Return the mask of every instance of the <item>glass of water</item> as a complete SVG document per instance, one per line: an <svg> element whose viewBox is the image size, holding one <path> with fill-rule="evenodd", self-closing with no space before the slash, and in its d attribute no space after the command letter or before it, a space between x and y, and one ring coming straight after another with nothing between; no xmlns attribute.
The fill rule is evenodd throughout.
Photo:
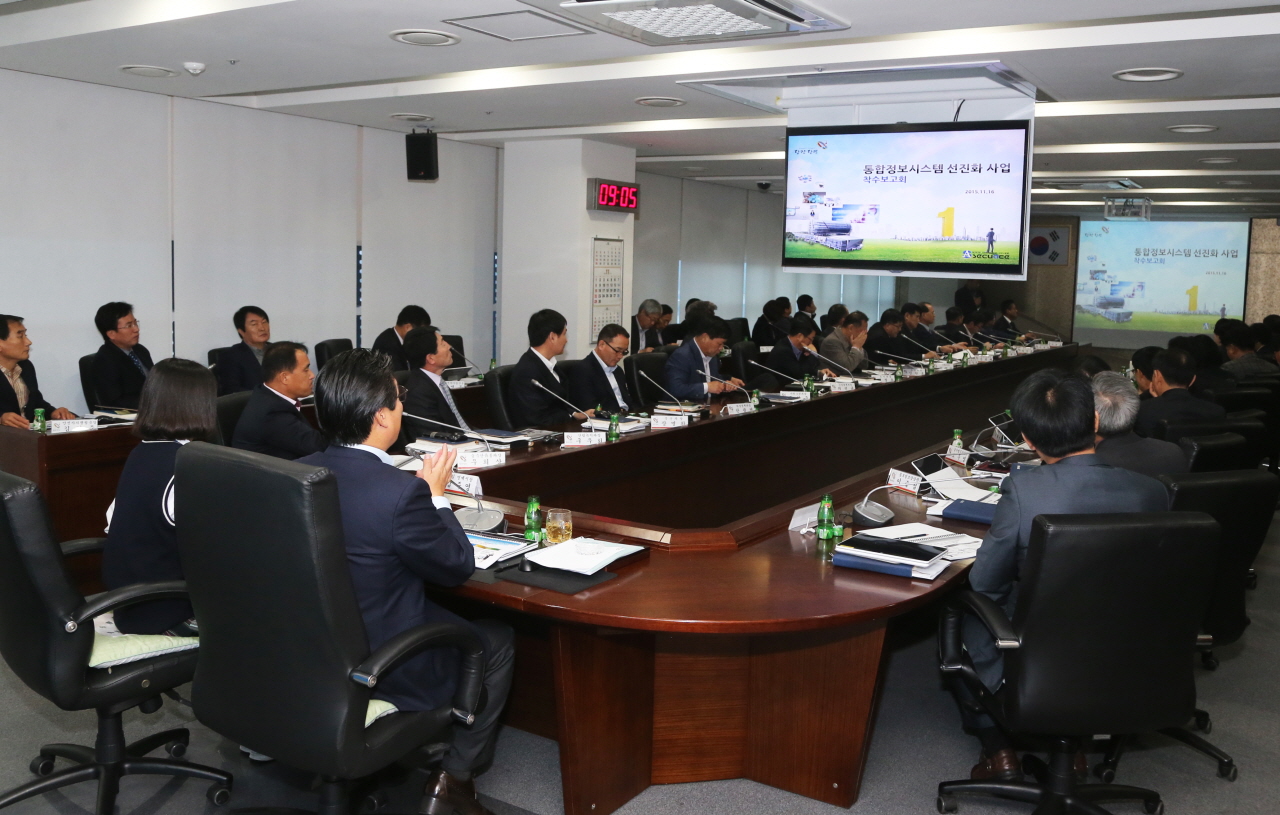
<svg viewBox="0 0 1280 815"><path fill-rule="evenodd" d="M547 509L546 514L546 540L548 546L563 543L571 539L573 535L572 513L568 510L562 509Z"/></svg>

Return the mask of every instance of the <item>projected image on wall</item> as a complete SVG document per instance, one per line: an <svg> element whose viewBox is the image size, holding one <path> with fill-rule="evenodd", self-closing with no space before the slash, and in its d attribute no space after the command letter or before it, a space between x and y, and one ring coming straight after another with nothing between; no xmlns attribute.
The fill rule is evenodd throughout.
<svg viewBox="0 0 1280 815"><path fill-rule="evenodd" d="M1248 255L1249 223L1245 222L1122 222L1082 221L1074 311L1074 339L1122 349L1165 344L1171 336L1211 332L1215 323L1222 318L1243 319Z"/></svg>

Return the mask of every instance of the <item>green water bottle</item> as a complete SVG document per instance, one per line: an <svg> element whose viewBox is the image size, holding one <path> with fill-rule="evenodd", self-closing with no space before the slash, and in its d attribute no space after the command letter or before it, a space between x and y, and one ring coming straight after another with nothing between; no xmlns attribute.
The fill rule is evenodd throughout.
<svg viewBox="0 0 1280 815"><path fill-rule="evenodd" d="M814 376L806 374L804 377L802 384L803 390L808 393L813 394L815 390Z"/></svg>
<svg viewBox="0 0 1280 815"><path fill-rule="evenodd" d="M965 354L966 355L962 355L960 364L962 368L967 368L969 364L969 355Z"/></svg>
<svg viewBox="0 0 1280 815"><path fill-rule="evenodd" d="M41 433L46 433L48 428L44 409L35 409L34 414L34 419L31 425L32 430Z"/></svg>
<svg viewBox="0 0 1280 815"><path fill-rule="evenodd" d="M540 499L537 495L528 497L524 521L524 536L526 540L533 542L541 542L541 522Z"/></svg>
<svg viewBox="0 0 1280 815"><path fill-rule="evenodd" d="M620 439L619 416L616 414L611 414L606 439L609 442L614 442Z"/></svg>
<svg viewBox="0 0 1280 815"><path fill-rule="evenodd" d="M833 505L833 500L831 494L825 494L820 501L815 529L819 552L824 558L829 559L837 542L837 536L843 533L836 524Z"/></svg>
<svg viewBox="0 0 1280 815"><path fill-rule="evenodd" d="M489 365L489 370L491 371L497 369L497 363L496 358L491 358Z"/></svg>
<svg viewBox="0 0 1280 815"><path fill-rule="evenodd" d="M927 373L931 374L935 373L935 359L931 357L928 361Z"/></svg>
<svg viewBox="0 0 1280 815"><path fill-rule="evenodd" d="M953 430L953 438L951 446L960 449L964 449L964 446L962 438L962 430L957 428Z"/></svg>
<svg viewBox="0 0 1280 815"><path fill-rule="evenodd" d="M750 402L753 407L759 407L761 397L760 392L758 389L751 391L750 396Z"/></svg>
<svg viewBox="0 0 1280 815"><path fill-rule="evenodd" d="M901 382L903 378L903 373L901 365L896 365L894 372L894 382Z"/></svg>

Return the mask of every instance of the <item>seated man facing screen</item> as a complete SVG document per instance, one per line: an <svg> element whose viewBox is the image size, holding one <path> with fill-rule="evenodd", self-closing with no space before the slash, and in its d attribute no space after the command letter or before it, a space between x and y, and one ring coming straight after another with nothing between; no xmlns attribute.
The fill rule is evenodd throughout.
<svg viewBox="0 0 1280 815"><path fill-rule="evenodd" d="M877 364L899 364L924 358L937 358L938 354L933 351L927 351L910 342L903 335L905 321L901 312L895 309L886 309L882 314L880 322L870 328L863 348L870 359Z"/></svg>
<svg viewBox="0 0 1280 815"><path fill-rule="evenodd" d="M1098 415L1097 456L1106 464L1151 476L1186 473L1189 469L1187 459L1180 446L1166 441L1141 437L1132 431L1142 402L1132 382L1120 373L1103 371L1093 375L1091 381L1095 395L1095 407Z"/></svg>
<svg viewBox="0 0 1280 815"><path fill-rule="evenodd" d="M66 408L56 408L45 400L38 387L34 364L30 360L30 349L32 345L21 317L10 315L0 315L0 372L3 376L0 380L0 425L24 429L29 428L36 409L44 409L47 419L73 419L77 416Z"/></svg>
<svg viewBox="0 0 1280 815"><path fill-rule="evenodd" d="M821 341L819 352L823 355L848 371L857 371L867 359L863 349L867 337L868 317L860 311L845 313L838 322L836 328Z"/></svg>
<svg viewBox="0 0 1280 815"><path fill-rule="evenodd" d="M693 336L671 354L664 367L665 387L675 397L683 401L702 402L708 395L736 391L745 384L735 376L724 382L720 381L720 364L717 357L727 341L728 325L722 318L710 317L691 329Z"/></svg>
<svg viewBox="0 0 1280 815"><path fill-rule="evenodd" d="M301 399L311 395L314 378L306 346L293 342L280 342L272 345L264 356L263 374L266 381L254 389L235 428L232 447L286 459L294 459L325 449L321 435L301 414Z"/></svg>
<svg viewBox="0 0 1280 815"><path fill-rule="evenodd" d="M152 358L147 349L140 344L140 322L134 317L132 305L122 302L113 302L102 305L95 315L95 325L104 340L93 361L91 371L92 384L99 406L115 408L137 409L146 378L153 366Z"/></svg>
<svg viewBox="0 0 1280 815"><path fill-rule="evenodd" d="M1090 380L1052 368L1031 373L1018 387L1011 398L1011 413L1028 445L1044 463L1006 477L990 529L982 542L970 573L970 586L998 604L1012 618L1015 613L1020 569L1026 555L1035 516L1046 514L1072 514L1158 512L1168 510L1168 496L1162 484L1150 477L1104 464L1094 450L1098 421ZM987 715L970 711L962 684L955 683L964 725L982 741L982 755L971 773L972 779L1021 779L1019 759L1007 737ZM990 632L975 617L965 617L963 631L965 647L982 682L993 692L1000 688L1004 661ZM1076 756L1076 777L1089 770L1082 753Z"/></svg>
<svg viewBox="0 0 1280 815"><path fill-rule="evenodd" d="M1221 368L1237 380L1243 380L1256 376L1269 376L1280 373L1280 368L1259 354L1255 349L1256 342L1253 330L1243 325L1233 325L1224 331L1222 342L1228 361L1222 364Z"/></svg>
<svg viewBox="0 0 1280 815"><path fill-rule="evenodd" d="M942 337L944 341L959 345L967 344L971 338L965 331L965 318L962 310L954 306L948 308L945 315L946 319L946 324L936 329L935 333Z"/></svg>
<svg viewBox="0 0 1280 815"><path fill-rule="evenodd" d="M936 351L940 353L949 353L959 348L949 344L946 339L931 330L924 322L925 306L914 303L905 303L900 310L903 318L903 329L901 336L918 351ZM928 312L931 323L933 314L930 306Z"/></svg>
<svg viewBox="0 0 1280 815"><path fill-rule="evenodd" d="M262 361L271 336L269 319L265 311L255 306L244 306L236 311L233 317L233 324L242 341L223 351L216 361L215 372L217 378L219 396L252 390L263 382Z"/></svg>
<svg viewBox="0 0 1280 815"><path fill-rule="evenodd" d="M1133 380L1139 392L1139 400L1144 401L1154 398L1153 394L1150 392L1151 382L1154 375L1153 362L1155 357L1162 349L1157 346L1147 346L1134 351L1131 357L1131 363L1133 370Z"/></svg>
<svg viewBox="0 0 1280 815"><path fill-rule="evenodd" d="M649 298L642 301L636 314L632 318L632 329L630 335L625 335L631 339L631 353L646 353L651 352L663 345L659 325L662 315L662 306L657 300Z"/></svg>
<svg viewBox="0 0 1280 815"><path fill-rule="evenodd" d="M442 376L444 370L453 364L452 349L435 326L412 329L404 338L404 353L412 370L406 383L407 395L404 401L404 412L468 430L472 429L464 420ZM418 420L405 416L405 426L412 438L423 438L434 432L451 433L455 432L448 427Z"/></svg>
<svg viewBox="0 0 1280 815"><path fill-rule="evenodd" d="M326 450L300 459L300 463L330 469L337 481L348 569L372 650L404 632L425 623L446 622L473 626L485 644L484 703L470 727L458 726L440 767L429 779L419 811L425 815L488 815L476 798L473 777L492 761L499 717L506 701L512 678L514 632L508 625L486 620L467 622L428 599L424 583L445 587L461 585L474 571L474 551L444 495L457 454L447 447L425 460L418 474L395 468L386 452L399 438L403 405L388 357L364 348L340 354L328 362L316 382L316 410L329 442ZM456 648L440 647L417 654L380 678L372 694L406 712L431 710L450 703L456 686L458 658Z"/></svg>
<svg viewBox="0 0 1280 815"><path fill-rule="evenodd" d="M559 374L555 371L556 357L564 351L568 341L567 320L559 313L550 309L543 309L530 316L527 331L530 346L514 367L509 398L512 422L518 427L557 425L575 419L585 419L586 415L573 411L566 403L569 399L568 392ZM594 410L583 406L588 415L594 415Z"/></svg>
<svg viewBox="0 0 1280 815"><path fill-rule="evenodd" d="M1226 410L1214 402L1194 396L1189 389L1196 380L1195 367L1191 357L1184 350L1171 348L1158 352L1153 359L1150 391L1155 398L1142 402L1134 428L1137 435L1149 437L1155 434L1162 420L1207 419L1223 418Z"/></svg>
<svg viewBox="0 0 1280 815"><path fill-rule="evenodd" d="M415 305L408 305L401 309L397 317L395 326L386 329L379 334L371 348L385 354L391 359L394 370L405 370L411 367L405 353L404 346L406 336L412 329L425 327L431 324L431 317L423 307Z"/></svg>
<svg viewBox="0 0 1280 815"><path fill-rule="evenodd" d="M638 410L639 404L630 392L620 365L627 352L628 334L622 326L610 323L604 326L598 334L596 346L585 358L577 373L567 385L573 402L580 406L599 406L609 413Z"/></svg>
<svg viewBox="0 0 1280 815"><path fill-rule="evenodd" d="M782 342L785 337L789 319L783 317L783 306L776 300L770 300L764 304L761 315L757 319L752 329L751 339L759 349L770 348Z"/></svg>
<svg viewBox="0 0 1280 815"><path fill-rule="evenodd" d="M805 376L817 377L821 375L834 376L836 375L811 352L815 351L813 344L817 329L812 320L802 314L787 320L786 340L775 345L766 359L766 366L794 380L803 381Z"/></svg>

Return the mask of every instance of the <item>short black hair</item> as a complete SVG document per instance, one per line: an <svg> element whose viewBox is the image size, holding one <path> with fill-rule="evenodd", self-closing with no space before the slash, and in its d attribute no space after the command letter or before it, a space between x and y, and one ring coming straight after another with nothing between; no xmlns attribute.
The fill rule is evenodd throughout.
<svg viewBox="0 0 1280 815"><path fill-rule="evenodd" d="M662 304L662 315L673 314L674 312L673 308L667 304Z"/></svg>
<svg viewBox="0 0 1280 815"><path fill-rule="evenodd" d="M1179 349L1186 352L1192 361L1193 367L1199 369L1217 368L1223 361L1222 350L1209 336L1202 334L1172 337L1167 344L1170 349Z"/></svg>
<svg viewBox="0 0 1280 815"><path fill-rule="evenodd" d="M530 347L535 348L545 343L549 335L553 334L558 335L564 332L567 326L567 319L557 311L550 309L543 309L533 314L529 320L527 330Z"/></svg>
<svg viewBox="0 0 1280 815"><path fill-rule="evenodd" d="M431 318L428 312L420 306L414 305L407 305L401 309L396 319L396 326L410 324L415 328L425 327L431 324Z"/></svg>
<svg viewBox="0 0 1280 815"><path fill-rule="evenodd" d="M262 309L258 307L249 305L242 307L235 312L233 316L233 324L237 331L244 331L248 315L255 314L269 323L269 318L266 312Z"/></svg>
<svg viewBox="0 0 1280 815"><path fill-rule="evenodd" d="M788 320L787 335L789 336L814 334L817 330L815 323L808 317L802 314L798 314Z"/></svg>
<svg viewBox="0 0 1280 815"><path fill-rule="evenodd" d="M1057 369L1043 369L1028 376L1016 389L1011 399L1011 415L1026 438L1035 448L1046 456L1057 458L1086 450L1095 446L1096 409L1093 389L1089 381L1082 376Z"/></svg>
<svg viewBox="0 0 1280 815"><path fill-rule="evenodd" d="M137 417L133 427L134 434L147 441L181 440L214 441L217 436L217 382L211 370L194 361L178 358L169 358L157 362L147 377L141 392Z"/></svg>
<svg viewBox="0 0 1280 815"><path fill-rule="evenodd" d="M597 342L601 341L610 342L616 337L619 336L630 338L629 332L620 325L611 323L602 327L597 337Z"/></svg>
<svg viewBox="0 0 1280 815"><path fill-rule="evenodd" d="M792 304L789 298L785 296L780 296L774 299L783 307L784 311L787 309L792 309Z"/></svg>
<svg viewBox="0 0 1280 815"><path fill-rule="evenodd" d="M948 308L945 313L945 320L949 323L957 319L963 318L964 314L962 309L953 306Z"/></svg>
<svg viewBox="0 0 1280 815"><path fill-rule="evenodd" d="M832 319L837 321L843 318L843 316L849 313L849 309L843 303L834 303L829 308L827 314Z"/></svg>
<svg viewBox="0 0 1280 815"><path fill-rule="evenodd" d="M766 321L773 323L783 318L784 310L781 304L775 300L770 300L765 303L762 309L762 313Z"/></svg>
<svg viewBox="0 0 1280 815"><path fill-rule="evenodd" d="M813 296L806 294L801 294L796 301L796 305L799 310L805 310L807 306L813 303Z"/></svg>
<svg viewBox="0 0 1280 815"><path fill-rule="evenodd" d="M420 369L425 367L425 357L437 353L439 336L439 329L433 326L426 326L412 329L404 336L404 354L411 369Z"/></svg>
<svg viewBox="0 0 1280 815"><path fill-rule="evenodd" d="M391 361L385 354L361 348L344 352L330 359L321 371L315 382L315 401L317 417L322 433L332 445L352 445L364 442L371 433L375 416L382 409L395 409L398 398L398 387L393 376Z"/></svg>
<svg viewBox="0 0 1280 815"><path fill-rule="evenodd" d="M289 341L283 341L270 344L264 353L262 361L262 374L264 382L270 382L283 372L291 372L295 370L298 364L297 359L297 352L308 353L307 347L300 343Z"/></svg>
<svg viewBox="0 0 1280 815"><path fill-rule="evenodd" d="M728 339L729 335L729 329L728 324L724 319L714 316L710 316L702 319L696 322L690 333L690 337L697 337L704 333L708 335L709 339Z"/></svg>
<svg viewBox="0 0 1280 815"><path fill-rule="evenodd" d="M695 297L691 298L686 302L685 308L686 312L692 305L700 300L700 298Z"/></svg>
<svg viewBox="0 0 1280 815"><path fill-rule="evenodd" d="M1180 348L1169 348L1158 352L1152 362L1153 370L1160 372L1167 384L1174 387L1190 387L1195 377L1195 366L1190 354Z"/></svg>
<svg viewBox="0 0 1280 815"><path fill-rule="evenodd" d="M133 306L127 302L117 301L104 304L97 311L94 318L95 325L105 342L109 341L107 336L107 332L118 330L118 321L133 312Z"/></svg>
<svg viewBox="0 0 1280 815"><path fill-rule="evenodd" d="M1234 318L1221 318L1214 323L1213 333L1218 336L1221 337L1226 329L1232 325L1237 324L1243 324L1243 322Z"/></svg>
<svg viewBox="0 0 1280 815"><path fill-rule="evenodd" d="M1097 355L1082 355L1075 358L1070 365L1070 370L1074 372L1082 374L1088 377L1092 377L1098 373L1113 370L1107 362Z"/></svg>
<svg viewBox="0 0 1280 815"><path fill-rule="evenodd" d="M1252 334L1255 345L1266 345L1272 342L1273 338L1273 332L1271 328L1264 323L1260 322L1249 325L1249 328Z"/></svg>
<svg viewBox="0 0 1280 815"><path fill-rule="evenodd" d="M1001 302L1000 309L1002 314L1008 311L1012 307L1016 306L1016 301L1012 299L1008 299Z"/></svg>
<svg viewBox="0 0 1280 815"><path fill-rule="evenodd" d="M1249 327L1242 325L1233 325L1226 327L1221 337L1223 346L1231 345L1243 351L1253 351L1255 347L1254 335Z"/></svg>
<svg viewBox="0 0 1280 815"><path fill-rule="evenodd" d="M840 324L842 327L846 327L860 325L867 323L869 319L865 313L855 310L847 314L841 319Z"/></svg>
<svg viewBox="0 0 1280 815"><path fill-rule="evenodd" d="M966 319L966 323L984 326L990 323L995 319L992 311L986 308L974 309Z"/></svg>
<svg viewBox="0 0 1280 815"><path fill-rule="evenodd" d="M1156 354L1163 350L1156 346L1146 346L1135 351L1131 358L1131 363L1136 371L1140 371L1149 381L1153 376L1153 361Z"/></svg>
<svg viewBox="0 0 1280 815"><path fill-rule="evenodd" d="M913 302L908 302L903 304L899 310L904 317L913 314L922 314L922 308L917 304Z"/></svg>
<svg viewBox="0 0 1280 815"><path fill-rule="evenodd" d="M15 315L0 314L0 341L9 339L10 330L9 325L12 323L22 324L24 322L23 318Z"/></svg>
<svg viewBox="0 0 1280 815"><path fill-rule="evenodd" d="M882 326L886 324L900 324L904 322L902 313L895 309L890 308L882 312L880 319L880 323Z"/></svg>

